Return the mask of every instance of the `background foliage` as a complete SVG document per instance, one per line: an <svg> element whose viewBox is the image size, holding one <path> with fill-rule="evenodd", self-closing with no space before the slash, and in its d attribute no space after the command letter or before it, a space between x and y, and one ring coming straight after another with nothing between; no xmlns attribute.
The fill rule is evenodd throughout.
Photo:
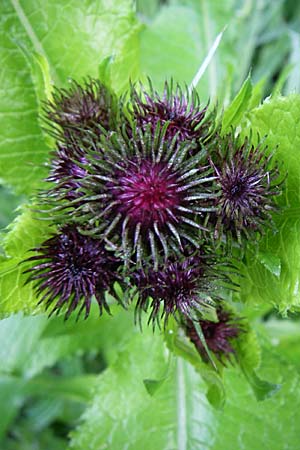
<svg viewBox="0 0 300 450"><path fill-rule="evenodd" d="M300 108L299 33L300 7L290 0L172 0L166 1L96 0L49 0L2 0L0 7L0 93L1 115L0 155L0 225L3 230L0 257L0 447L5 450L48 449L92 449L229 450L296 449L300 446L298 429L300 405L299 374L300 337L299 324L300 224L299 220L300 170L300 129L299 120ZM129 80L151 78L156 89L161 90L165 79L170 77L189 85L217 36L223 30L222 40L197 88L203 103L217 101L224 113L222 127L224 133L233 125L239 127L244 134L267 135L266 143L276 151L276 158L288 172L286 193L281 199L282 213L278 219L279 234L267 233L254 253L248 252L241 263L243 276L240 293L235 298L235 306L249 322L252 331L239 341L240 366L233 365L218 373L203 363L174 329L154 333L144 324L142 333L134 324L132 312L113 308L113 316L99 318L95 309L86 321L64 323L61 317L49 319L36 305L37 301L29 285L24 286L25 279L19 263L28 256L28 250L44 240L49 233L46 224L35 219L30 204L47 172L46 162L54 143L44 132L40 118L43 102L51 93L51 85L68 86L68 80L98 75L120 93L125 91Z"/></svg>

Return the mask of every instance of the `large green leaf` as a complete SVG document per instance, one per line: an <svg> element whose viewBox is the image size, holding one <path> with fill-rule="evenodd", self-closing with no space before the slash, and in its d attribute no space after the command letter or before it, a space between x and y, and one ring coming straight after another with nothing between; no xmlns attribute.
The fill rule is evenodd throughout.
<svg viewBox="0 0 300 450"><path fill-rule="evenodd" d="M226 450L238 449L243 450L260 450L264 448L275 450L280 450L284 449L291 450L299 446L298 424L300 419L299 407L300 403L299 386L299 377L295 370L284 360L279 357L269 346L263 354L263 370L261 374L263 379L272 379L283 386L275 396L263 402L257 402L249 388L239 376L237 372L232 370L225 373L225 384L228 396L228 401L221 415L216 412L217 420L213 442L209 445L203 446L200 450L215 450L219 449Z"/></svg>
<svg viewBox="0 0 300 450"><path fill-rule="evenodd" d="M136 334L114 365L99 378L99 384L94 394L94 400L91 406L84 415L84 422L74 435L71 447L78 450L88 448L95 450L102 446L115 450L121 450L127 447L132 450L175 449L188 449L198 450L200 442L212 438L211 430L205 427L205 423L209 422L211 414L207 408L207 402L202 392L205 387L199 376L191 366L180 358L174 360L169 369L168 376L157 390L154 395L149 395L143 380L151 378L161 379L166 373L168 357L161 336L145 329L143 334Z"/></svg>
<svg viewBox="0 0 300 450"><path fill-rule="evenodd" d="M29 41L13 12L13 8L10 2L2 1L0 7L0 56L1 66L0 73L1 81L0 94L1 116L0 151L0 178L7 183L12 185L20 192L29 193L39 186L42 178L47 174L42 165L47 155L48 151L43 135L37 120L38 108L38 103L27 60L18 44L19 41L26 45L30 45Z"/></svg>
<svg viewBox="0 0 300 450"><path fill-rule="evenodd" d="M248 122L254 136L267 136L265 142L269 149L275 151L275 158L279 163L280 169L283 175L288 172L283 195L278 199L281 209L276 220L278 230L276 234L269 232L260 242L259 251L248 251L242 270L244 275L241 279L241 300L255 303L268 302L278 307L281 312L300 306L299 282L300 268L300 207L300 180L299 176L300 170L300 125L299 121L300 107L300 96L292 95L286 98L280 97L268 99L263 104L248 114Z"/></svg>
<svg viewBox="0 0 300 450"><path fill-rule="evenodd" d="M0 232L16 217L17 213L17 208L22 200L22 196L17 196L12 192L8 189L3 186L0 186Z"/></svg>
<svg viewBox="0 0 300 450"><path fill-rule="evenodd" d="M282 389L271 398L262 402L257 402L252 390L236 368L227 368L224 372L225 382L228 398L223 411L219 411L210 406L205 396L206 387L199 375L191 365L179 357L173 360L168 370L168 376L163 379L154 394L149 395L143 383L143 379L156 378L162 380L162 375L165 375L166 355L160 336L147 332L140 336L136 335L114 365L99 377L99 384L94 394L92 403L83 416L83 422L73 435L71 448L77 450L107 448L111 450L119 450L127 448L131 450L147 449L174 450L233 450L261 450L262 447L277 450L297 448L300 396L298 387L299 379L298 374L287 362L283 360L267 345L263 358L264 364L260 372L263 378L273 378L275 382L283 384ZM294 414L290 415L292 409Z"/></svg>
<svg viewBox="0 0 300 450"><path fill-rule="evenodd" d="M42 164L46 160L49 151L38 121L38 114L40 110L40 103L49 91L49 80L51 76L57 85L66 85L69 78L80 79L85 76L97 76L99 63L107 56L113 56L114 66L112 81L115 89L122 90L130 77L135 78L138 70L138 28L131 0L92 1L88 0L73 0L63 3L53 0L46 2L39 0L2 0L0 7L0 56L1 66L0 73L1 79L0 98L2 119L0 142L0 177L21 192L29 193L39 186L46 172Z"/></svg>

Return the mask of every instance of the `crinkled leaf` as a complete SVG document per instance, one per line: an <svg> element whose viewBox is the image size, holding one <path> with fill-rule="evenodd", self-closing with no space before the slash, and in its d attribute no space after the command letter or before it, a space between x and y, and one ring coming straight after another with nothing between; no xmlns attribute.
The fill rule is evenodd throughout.
<svg viewBox="0 0 300 450"><path fill-rule="evenodd" d="M28 275L24 274L25 269L28 268L28 264L24 264L23 261L31 256L29 251L40 244L50 235L51 231L48 221L43 221L38 219L36 213L33 212L32 207L24 207L21 214L8 226L8 231L3 238L3 248L7 257L0 264L0 290L1 294L0 301L0 314L3 315L14 312L20 311L29 312L34 310L38 310L37 305L38 301L34 292L31 284L26 284Z"/></svg>
<svg viewBox="0 0 300 450"><path fill-rule="evenodd" d="M241 297L243 301L255 303L268 302L278 307L282 313L300 306L299 282L300 266L300 211L299 207L300 197L300 180L299 176L300 170L300 124L299 120L300 110L300 96L292 95L288 97L278 97L267 99L262 105L251 112L248 117L253 137L266 135L265 144L275 153L274 157L277 161L283 178L287 171L287 176L284 186L284 194L277 199L281 209L276 217L277 233L270 231L261 239L258 251L254 250L248 251L242 267L243 276L241 280Z"/></svg>
<svg viewBox="0 0 300 450"><path fill-rule="evenodd" d="M95 2L74 0L62 4L55 2L44 2L40 0L5 0L1 2L0 37L1 82L0 97L2 117L0 143L0 178L21 192L29 193L41 186L41 180L47 175L43 164L47 158L49 151L38 121L41 100L45 100L49 92L50 76L57 85L66 85L69 78L80 79L87 76L97 76L98 66L106 56L114 55L114 68L112 82L117 90L123 90L130 76L135 79L138 71L138 42L137 38L139 29L131 0L113 0L109 2L103 0Z"/></svg>
<svg viewBox="0 0 300 450"><path fill-rule="evenodd" d="M269 448L273 450L291 449L297 448L299 440L298 425L300 418L299 407L300 403L299 384L299 376L289 364L278 356L271 348L267 348L262 355L263 369L259 374L262 379L273 379L277 384L281 384L282 388L273 397L261 402L257 402L250 388L239 375L239 373L231 369L225 372L225 384L228 398L222 414L216 414L217 420L215 426L215 438L213 443L208 443L203 449L215 450L219 449L226 450L238 449L243 450L261 450L261 448Z"/></svg>
<svg viewBox="0 0 300 450"><path fill-rule="evenodd" d="M147 392L142 381L146 374L160 372L166 362L163 356L164 350L160 336L147 334L135 336L113 366L101 375L90 406L84 414L82 423L74 434L70 448L78 450L89 448L95 450L105 446L113 450L118 450L127 446L132 450L159 448L161 450L179 449L212 450L223 449L260 450L267 447L276 450L298 448L298 423L300 419L300 411L299 377L295 370L268 346L264 352L262 368L258 375L263 379L273 378L275 382L282 385L282 389L274 396L258 403L252 390L236 368L228 368L224 371L225 385L229 395L223 411L219 411L210 406L205 397L205 386L200 377L190 364L178 356L168 378L151 397ZM147 356L151 347L151 359Z"/></svg>
<svg viewBox="0 0 300 450"><path fill-rule="evenodd" d="M4 187L5 186L0 186L0 232L16 217L17 213L17 208L23 199L22 196L16 196L11 190Z"/></svg>
<svg viewBox="0 0 300 450"><path fill-rule="evenodd" d="M0 72L1 76L0 99L2 116L1 121L0 144L0 179L13 186L18 192L29 193L41 185L41 180L46 176L46 171L42 164L46 160L49 149L47 147L37 119L38 113L38 103L30 70L27 59L16 41L20 40L26 45L30 45L27 38L14 13L11 3L5 0L1 4L0 27L0 53L1 67Z"/></svg>
<svg viewBox="0 0 300 450"><path fill-rule="evenodd" d="M114 365L99 377L99 383L94 395L94 400L83 416L84 421L74 435L71 447L78 450L89 448L93 450L106 446L112 450L123 449L125 445L132 450L172 449L187 448L200 449L200 442L212 438L212 432L202 424L210 421L211 414L207 409L207 402L203 394L204 386L199 376L191 366L180 358L176 359L168 377L153 396L149 395L142 380L152 375L157 376L164 372L167 362L167 358L162 337L148 329L144 331L142 335L136 334Z"/></svg>
<svg viewBox="0 0 300 450"><path fill-rule="evenodd" d="M32 205L23 207L19 210L19 214L17 217L7 228L7 233L3 235L3 247L8 258L13 257L19 258L30 257L29 252L26 256L26 252L27 252L37 246L47 238L53 229L49 225L49 220L41 220L36 212L34 212L35 207Z"/></svg>
<svg viewBox="0 0 300 450"><path fill-rule="evenodd" d="M41 311L41 309L36 306L38 301L34 292L31 284L25 284L28 277L24 273L25 266L20 265L20 258L10 258L10 259L0 263L0 290L1 294L0 301L0 317L6 316L9 314L20 311L27 313Z"/></svg>

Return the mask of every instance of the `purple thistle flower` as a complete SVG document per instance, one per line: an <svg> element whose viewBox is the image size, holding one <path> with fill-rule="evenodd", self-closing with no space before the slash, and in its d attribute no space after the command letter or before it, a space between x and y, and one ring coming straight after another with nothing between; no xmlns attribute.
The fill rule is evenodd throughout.
<svg viewBox="0 0 300 450"><path fill-rule="evenodd" d="M82 85L73 80L68 90L56 88L53 94L53 99L45 105L45 112L47 120L53 130L55 136L59 140L68 141L74 137L83 137L86 131L93 134L98 135L102 133L102 128L106 130L112 129L116 126L117 108L117 101L115 95L104 85L99 80L89 79ZM61 128L63 132L61 135Z"/></svg>
<svg viewBox="0 0 300 450"><path fill-rule="evenodd" d="M242 319L233 316L233 314L218 307L217 312L218 322L214 322L206 320L199 320L199 323L208 348L221 362L226 358L230 358L230 355L234 354L234 349L231 342L238 337L243 330L243 325L238 322ZM205 361L207 361L208 357L205 349L199 337L192 320L187 320L186 325L186 333L195 346L197 350Z"/></svg>
<svg viewBox="0 0 300 450"><path fill-rule="evenodd" d="M46 309L55 304L50 315L66 308L65 319L81 304L78 315L85 309L85 318L89 315L92 297L95 296L101 315L103 307L109 312L108 306L105 299L105 291L111 291L113 283L118 277L117 272L119 262L111 253L106 250L101 242L80 234L75 226L67 225L60 229L59 233L47 240L39 247L34 250L38 253L26 260L37 264L24 272L31 274L26 282L34 282L38 296L42 296L39 303L46 302Z"/></svg>
<svg viewBox="0 0 300 450"><path fill-rule="evenodd" d="M135 254L137 262L141 262L144 257L151 255L157 266L160 251L167 260L170 251L182 251L184 244L188 242L196 247L200 245L201 232L205 229L205 216L209 208L209 204L215 196L212 186L211 168L206 163L205 151L199 151L192 157L189 152L191 144L185 143L178 146L175 138L171 143L165 139L163 132L158 126L154 137L147 131L140 130L131 138L114 134L109 139L103 136L101 149L88 150L86 169L88 174L81 180L82 205L66 203L66 208L72 206L68 213L71 219L88 225L91 236L103 239L114 248L122 252L125 262L129 262L131 255Z"/></svg>
<svg viewBox="0 0 300 450"><path fill-rule="evenodd" d="M132 274L132 283L135 284L139 297L136 306L136 314L140 316L142 311L147 311L149 306L151 310L149 320L154 324L164 317L166 323L170 315L176 316L177 313L186 317L192 317L195 311L200 311L209 304L214 304L210 296L214 290L213 283L214 277L211 265L204 257L198 256L190 256L180 261L170 261L159 267L157 271L151 267L146 270L140 269Z"/></svg>
<svg viewBox="0 0 300 450"><path fill-rule="evenodd" d="M220 236L224 230L225 234L229 233L240 241L243 234L248 240L251 233L255 232L264 233L265 228L273 224L271 212L277 210L273 198L281 193L282 179L280 182L278 168L272 164L272 154L267 154L261 143L256 148L246 139L242 146L238 145L238 140L231 136L226 136L223 142L223 148L216 157L217 161L211 161L220 195L215 199L216 213L211 216L215 219L215 237Z"/></svg>
<svg viewBox="0 0 300 450"><path fill-rule="evenodd" d="M163 95L161 96L154 90L149 79L150 92L148 93L145 88L141 85L141 94L138 93L134 86L131 87L130 98L131 101L129 109L132 109L133 115L137 126L145 130L150 123L152 132L154 133L159 122L162 126L167 124L165 139L172 140L176 135L178 141L191 140L204 140L208 137L211 126L211 118L207 116L207 106L203 107L200 105L200 101L197 93L194 89L190 94L187 88L185 94L177 83L175 89L172 83L165 83Z"/></svg>

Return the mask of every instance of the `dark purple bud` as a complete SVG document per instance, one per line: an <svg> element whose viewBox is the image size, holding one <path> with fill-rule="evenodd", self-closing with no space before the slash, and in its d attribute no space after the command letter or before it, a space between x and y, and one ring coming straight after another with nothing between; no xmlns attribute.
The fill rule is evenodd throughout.
<svg viewBox="0 0 300 450"><path fill-rule="evenodd" d="M150 124L153 134L155 131L158 123L162 125L168 124L165 137L170 141L176 135L179 142L186 140L204 140L208 137L211 126L211 118L207 113L207 106L202 107L197 93L194 89L190 92L186 87L185 93L177 83L175 88L172 81L169 85L166 81L162 96L159 95L153 88L149 79L149 93L141 84L141 92L139 93L134 86L131 87L130 104L129 108L132 110L137 126L145 130Z"/></svg>
<svg viewBox="0 0 300 450"><path fill-rule="evenodd" d="M155 325L162 318L167 322L169 316L172 315L176 317L178 313L186 317L192 317L196 311L200 311L209 304L213 304L214 286L214 275L210 263L204 257L198 256L185 257L182 261L173 261L159 267L157 271L150 267L146 269L142 268L132 274L132 283L135 284L139 297L136 306L136 313L139 317L143 311L147 311L149 307L151 311L149 319Z"/></svg>
<svg viewBox="0 0 300 450"><path fill-rule="evenodd" d="M218 322L214 322L206 320L199 320L199 323L208 348L220 361L224 363L225 359L229 359L234 353L234 349L232 345L233 340L238 338L241 332L243 332L243 327L241 323L241 319L236 317L231 313L218 307L217 312ZM204 360L208 362L208 357L205 349L200 339L192 320L187 320L186 325L186 333Z"/></svg>
<svg viewBox="0 0 300 450"><path fill-rule="evenodd" d="M211 216L215 219L215 237L229 233L240 241L242 235L248 239L252 232L263 234L265 229L273 225L272 212L276 210L274 198L281 193L282 180L279 176L279 170L272 160L272 156L262 144L255 147L246 139L242 145L238 144L238 139L229 135L224 138L222 146L214 161L211 161L220 195L215 199L216 213Z"/></svg>
<svg viewBox="0 0 300 450"><path fill-rule="evenodd" d="M109 130L115 128L117 116L117 101L115 95L104 85L99 80L89 79L81 85L74 80L68 89L55 89L52 100L47 103L45 107L45 111L47 122L51 125L58 140L66 142L73 138L81 138L85 136L86 132L97 135L101 134L101 129Z"/></svg>
<svg viewBox="0 0 300 450"><path fill-rule="evenodd" d="M41 298L39 303L45 303L47 309L52 306L51 314L65 310L65 318L69 317L72 312L79 307L78 317L84 309L86 318L89 314L92 298L96 298L101 314L103 307L109 311L105 298L105 291L112 291L113 284L118 278L117 270L120 262L109 252L105 249L102 243L87 236L80 234L75 226L69 225L60 229L58 233L46 241L39 247L33 250L38 253L25 261L35 262L35 265L24 273L31 273L27 281L34 282L37 294Z"/></svg>

